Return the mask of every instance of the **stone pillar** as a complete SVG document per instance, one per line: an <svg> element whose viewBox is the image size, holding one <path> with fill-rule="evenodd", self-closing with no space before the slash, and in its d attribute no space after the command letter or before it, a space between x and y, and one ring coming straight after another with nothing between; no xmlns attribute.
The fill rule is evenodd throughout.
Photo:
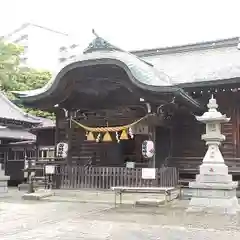
<svg viewBox="0 0 240 240"><path fill-rule="evenodd" d="M199 121L206 124L206 133L202 135L202 139L206 142L208 149L200 166L200 173L196 177L195 181L189 183L189 188L192 189L192 196L187 211L195 211L215 212L231 214L236 214L239 209L238 200L236 196L236 190L238 183L232 181L232 175L228 175L228 167L225 163L219 148L220 143L225 140L225 136L221 134L221 123L227 122L231 119L217 111L218 106L216 101L213 97L209 100L208 111L201 116L195 118Z"/></svg>
<svg viewBox="0 0 240 240"><path fill-rule="evenodd" d="M6 193L8 190L8 181L10 178L9 176L5 176L5 172L6 171L2 170L2 167L0 163L0 194L2 193Z"/></svg>

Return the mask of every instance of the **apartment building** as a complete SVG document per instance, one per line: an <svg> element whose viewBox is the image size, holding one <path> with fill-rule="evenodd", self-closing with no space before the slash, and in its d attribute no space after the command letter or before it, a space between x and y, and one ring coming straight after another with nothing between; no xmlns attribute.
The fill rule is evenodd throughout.
<svg viewBox="0 0 240 240"><path fill-rule="evenodd" d="M71 44L68 49L65 46L69 43L69 34L57 31L41 26L31 23L26 23L17 29L8 34L3 37L5 41L11 42L20 45L24 47L24 51L21 57L21 65L31 67L38 69L42 69L46 70L53 71L57 68L60 62L64 61L64 55L66 49L70 55L69 49L74 49L75 45ZM67 55L65 57L67 60Z"/></svg>

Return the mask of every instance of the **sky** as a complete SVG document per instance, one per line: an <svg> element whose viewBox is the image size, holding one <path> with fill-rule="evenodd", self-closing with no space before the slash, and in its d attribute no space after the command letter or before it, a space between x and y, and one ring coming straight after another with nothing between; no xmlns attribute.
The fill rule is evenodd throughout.
<svg viewBox="0 0 240 240"><path fill-rule="evenodd" d="M32 22L50 28L68 33L79 41L79 44L87 45L94 37L91 32L93 28L101 36L113 44L126 50L132 50L147 49L191 43L226 38L240 36L240 0L1 0L0 29L0 35L7 34L20 26L26 22Z"/></svg>

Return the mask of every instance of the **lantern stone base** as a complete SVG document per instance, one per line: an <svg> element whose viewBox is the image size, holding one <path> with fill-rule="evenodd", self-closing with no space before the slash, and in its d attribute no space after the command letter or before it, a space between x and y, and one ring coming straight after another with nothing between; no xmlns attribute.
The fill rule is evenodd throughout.
<svg viewBox="0 0 240 240"><path fill-rule="evenodd" d="M239 182L232 182L232 175L206 174L200 174L196 176L196 181L189 183L189 188L191 189L192 197L190 201L189 206L187 210L189 212L203 212L212 213L214 212L226 214L236 214L240 209L237 197L236 196L236 190Z"/></svg>
<svg viewBox="0 0 240 240"><path fill-rule="evenodd" d="M8 191L8 181L10 178L9 176L5 176L5 172L1 169L1 163L0 165L0 194L3 193L9 192Z"/></svg>

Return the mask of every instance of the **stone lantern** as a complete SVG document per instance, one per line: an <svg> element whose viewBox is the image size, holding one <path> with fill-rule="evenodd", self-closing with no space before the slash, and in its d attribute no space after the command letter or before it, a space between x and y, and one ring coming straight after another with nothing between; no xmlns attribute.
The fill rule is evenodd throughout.
<svg viewBox="0 0 240 240"><path fill-rule="evenodd" d="M209 110L201 116L197 116L196 119L201 122L206 124L206 133L202 135L202 140L206 141L206 145L209 147L206 153L200 166L200 173L196 177L195 181L189 183L189 188L192 189L192 197L188 207L187 211L202 211L211 212L215 211L224 213L235 214L239 209L238 201L236 197L236 190L238 183L232 181L232 175L228 175L228 167L225 163L222 155L219 149L221 142L225 140L225 136L221 132L221 123L225 123L230 121L230 118L227 118L226 115L222 115L218 110L217 112L218 105L216 101L212 96L207 106Z"/></svg>

